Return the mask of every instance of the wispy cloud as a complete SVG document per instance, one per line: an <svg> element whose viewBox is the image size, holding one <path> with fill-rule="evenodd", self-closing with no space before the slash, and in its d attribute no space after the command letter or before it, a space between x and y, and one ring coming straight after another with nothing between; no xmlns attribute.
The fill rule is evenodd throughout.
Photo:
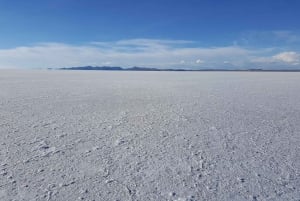
<svg viewBox="0 0 300 201"><path fill-rule="evenodd" d="M284 31L273 31L272 33L277 39L285 41L289 43L300 42L300 34L295 32L290 31L286 31L286 30Z"/></svg>
<svg viewBox="0 0 300 201"><path fill-rule="evenodd" d="M299 53L295 52L280 52L271 48L246 48L238 45L218 47L201 47L194 41L177 40L135 39L123 40L108 42L92 42L81 45L72 45L60 43L41 43L31 46L18 47L10 49L0 49L0 68L45 68L92 65L97 66L103 66L103 65L128 67L133 66L140 66L164 68L188 68L192 69L207 68L250 68L264 64L264 68L271 68L274 63L280 64L284 63L284 67L300 68L299 64Z"/></svg>
<svg viewBox="0 0 300 201"><path fill-rule="evenodd" d="M277 65L293 67L299 67L300 61L300 53L290 51L288 52L283 52L276 54L272 56L266 57L259 57L252 60L255 63L259 63L265 65L272 65L270 64Z"/></svg>
<svg viewBox="0 0 300 201"><path fill-rule="evenodd" d="M300 60L300 54L295 52L283 52L281 53L280 53L276 55L273 56L274 59L285 62L290 63L298 63Z"/></svg>
<svg viewBox="0 0 300 201"><path fill-rule="evenodd" d="M236 45L249 46L253 46L255 47L260 46L264 46L266 45L275 47L288 45L289 46L298 46L300 43L300 33L295 31L283 30L276 30L272 31L249 31L243 32L237 40L233 42Z"/></svg>

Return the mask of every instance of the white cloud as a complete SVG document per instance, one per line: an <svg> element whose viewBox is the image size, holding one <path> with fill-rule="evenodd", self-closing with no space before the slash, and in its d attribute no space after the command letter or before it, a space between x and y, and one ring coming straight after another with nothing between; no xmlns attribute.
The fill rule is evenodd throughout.
<svg viewBox="0 0 300 201"><path fill-rule="evenodd" d="M204 61L200 59L197 59L196 62L197 64L201 64L205 62Z"/></svg>
<svg viewBox="0 0 300 201"><path fill-rule="evenodd" d="M299 62L299 54L295 52L288 52L277 54L273 52L273 49L249 49L238 46L212 47L200 47L191 41L177 40L163 40L141 39L132 39L130 40L124 40L108 42L94 42L81 45L72 45L60 43L41 43L31 46L18 47L10 49L0 49L0 68L50 68L91 65L96 66L101 66L105 65L126 67L137 66L168 68L199 68L200 65L204 68L217 68L228 67L228 63L223 61L230 61L230 67L246 68L253 67L253 64L259 63L276 62L280 63L284 62L291 65Z"/></svg>
<svg viewBox="0 0 300 201"><path fill-rule="evenodd" d="M291 51L289 52L285 52L277 53L277 54L265 57L259 57L255 58L252 60L253 62L270 63L288 63L286 64L296 63L300 61L300 54L296 52Z"/></svg>
<svg viewBox="0 0 300 201"><path fill-rule="evenodd" d="M101 63L104 65L112 65L112 62L108 61Z"/></svg>
<svg viewBox="0 0 300 201"><path fill-rule="evenodd" d="M284 52L280 53L276 55L273 56L274 59L280 61L290 63L295 63L300 61L300 54L299 54L295 52Z"/></svg>

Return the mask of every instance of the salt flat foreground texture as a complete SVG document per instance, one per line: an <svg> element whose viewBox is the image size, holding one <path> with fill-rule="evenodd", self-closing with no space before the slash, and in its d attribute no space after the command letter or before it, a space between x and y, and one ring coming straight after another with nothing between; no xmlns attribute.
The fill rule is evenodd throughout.
<svg viewBox="0 0 300 201"><path fill-rule="evenodd" d="M216 72L126 72L81 71L17 71L1 70L0 76L0 200L36 201L113 200L243 200L300 200L300 73Z"/></svg>

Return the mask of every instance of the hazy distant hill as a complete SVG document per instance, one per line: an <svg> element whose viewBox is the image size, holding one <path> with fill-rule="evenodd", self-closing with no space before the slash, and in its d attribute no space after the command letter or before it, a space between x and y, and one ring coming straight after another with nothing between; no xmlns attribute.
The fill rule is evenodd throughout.
<svg viewBox="0 0 300 201"><path fill-rule="evenodd" d="M68 67L60 68L58 69L65 70L104 70L127 71L190 71L192 70L180 69L160 69L156 68L138 67L132 67L128 68L116 67L103 66L101 67L95 66L97 67L89 66L84 66L82 67Z"/></svg>
<svg viewBox="0 0 300 201"><path fill-rule="evenodd" d="M193 69L195 70L187 69L162 69L156 68L138 67L134 67L126 68L120 67L102 66L103 67L95 66L84 66L80 67L71 67L57 68L60 70L98 70L121 71L253 71L257 72L255 71L265 72L263 71L270 72L300 72L300 70L285 69L271 70L260 69L256 68L246 69L203 69Z"/></svg>

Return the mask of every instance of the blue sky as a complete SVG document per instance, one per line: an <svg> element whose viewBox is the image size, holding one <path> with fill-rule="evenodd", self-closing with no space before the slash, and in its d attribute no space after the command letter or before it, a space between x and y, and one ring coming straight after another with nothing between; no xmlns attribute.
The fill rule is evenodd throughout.
<svg viewBox="0 0 300 201"><path fill-rule="evenodd" d="M209 68L233 68L300 69L300 1L296 0L188 0L84 0L0 0L0 68L39 68L92 65L99 66L105 65L112 66L143 66L165 68L190 68L194 69Z"/></svg>

